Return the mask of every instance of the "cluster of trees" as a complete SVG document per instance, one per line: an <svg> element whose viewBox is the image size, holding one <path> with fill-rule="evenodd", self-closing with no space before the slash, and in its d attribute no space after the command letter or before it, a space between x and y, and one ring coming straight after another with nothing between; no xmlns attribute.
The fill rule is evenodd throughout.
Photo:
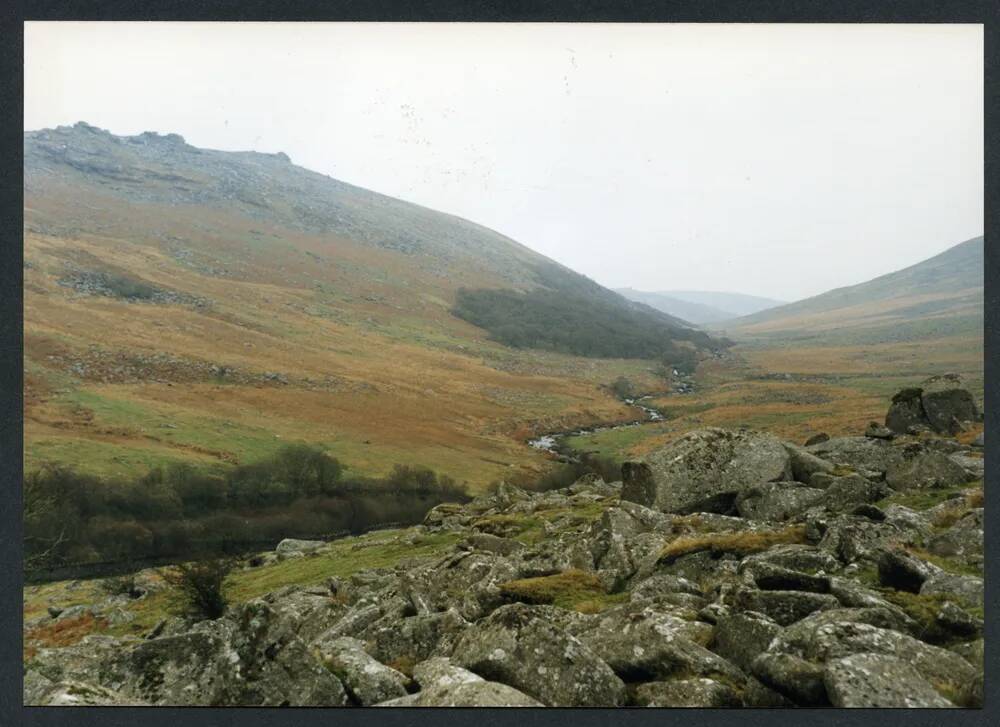
<svg viewBox="0 0 1000 727"><path fill-rule="evenodd" d="M550 265L538 267L538 276L544 286L525 292L506 289L459 289L452 313L488 331L493 340L515 348L535 348L582 356L604 358L684 359L696 353L695 349L712 347L719 344L702 331L681 326L667 316L649 307L631 303L582 276ZM691 342L693 349L677 344L682 341Z"/></svg>
<svg viewBox="0 0 1000 727"><path fill-rule="evenodd" d="M418 523L429 508L441 502L468 500L466 490L452 479L424 467L398 465L384 478L347 477L342 463L320 450L306 445L290 445L265 460L232 468L223 474L209 474L182 463L157 469L135 480L109 480L60 468L47 468L25 476L25 554L27 568L73 563L133 560L148 558L187 557L201 553L236 553L287 537L309 537L342 531L359 532L385 522Z"/></svg>

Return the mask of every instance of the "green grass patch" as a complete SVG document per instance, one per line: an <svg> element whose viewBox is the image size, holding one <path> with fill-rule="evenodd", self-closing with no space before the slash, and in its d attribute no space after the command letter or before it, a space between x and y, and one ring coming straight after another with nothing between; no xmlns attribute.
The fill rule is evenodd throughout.
<svg viewBox="0 0 1000 727"><path fill-rule="evenodd" d="M471 528L480 532L514 539L529 545L537 543L547 538L546 524L557 523L566 528L576 528L588 525L599 517L615 501L609 498L605 500L588 502L575 507L542 509L530 514L497 514L484 517L473 522Z"/></svg>
<svg viewBox="0 0 1000 727"><path fill-rule="evenodd" d="M584 452L601 457L608 457L614 459L627 458L628 452L635 445L651 437L656 436L668 431L666 425L650 424L639 426L613 429L577 436L571 436L564 439L565 444L575 451Z"/></svg>
<svg viewBox="0 0 1000 727"><path fill-rule="evenodd" d="M109 478L114 477L140 476L153 469L182 461L207 470L214 469L218 466L214 459L207 457L193 457L188 453L174 452L153 442L146 444L140 439L133 444L123 444L70 437L47 437L25 443L25 469L30 472L48 464L69 466L80 473Z"/></svg>
<svg viewBox="0 0 1000 727"><path fill-rule="evenodd" d="M328 550L312 555L291 559L254 569L234 571L226 582L226 594L231 604L243 603L285 586L294 585L306 586L320 583L330 577L348 577L361 570L393 567L405 560L416 558L429 558L442 555L460 539L459 534L451 533L421 535L412 543L405 536L414 532L413 530L381 531L335 541ZM129 607L135 617L133 621L108 628L107 633L140 635L152 629L160 620L173 614L173 597L169 590L157 592L142 600L133 602Z"/></svg>
<svg viewBox="0 0 1000 727"><path fill-rule="evenodd" d="M265 428L238 423L222 418L193 415L177 407L112 397L85 390L78 390L61 398L60 402L67 406L86 409L93 413L95 425L117 427L161 441L168 446L195 447L203 451L207 450L227 453L240 462L252 461L270 456L287 443Z"/></svg>

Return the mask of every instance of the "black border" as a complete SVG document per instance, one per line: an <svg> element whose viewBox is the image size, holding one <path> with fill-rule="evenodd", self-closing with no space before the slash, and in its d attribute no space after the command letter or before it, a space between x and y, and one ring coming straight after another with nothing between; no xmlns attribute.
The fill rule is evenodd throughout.
<svg viewBox="0 0 1000 727"><path fill-rule="evenodd" d="M328 725L332 723L398 726L430 721L449 727L460 724L533 726L571 722L582 727L621 721L642 726L678 723L742 725L877 724L881 727L950 724L977 725L1000 724L1000 690L996 689L1000 666L994 644L1000 643L1000 629L995 615L1000 604L999 519L990 515L1000 507L995 465L999 419L993 382L1000 353L996 340L1000 302L1000 247L992 243L992 230L997 229L996 191L1000 146L997 142L997 113L1000 100L998 38L999 3L994 0L755 0L579 0L519 1L403 0L287 0L278 3L259 0L162 0L153 3L138 0L21 0L0 4L0 139L0 352L0 402L0 469L6 489L0 503L0 573L2 577L0 660L0 725L164 725ZM561 22L745 22L982 23L985 27L985 235L986 243L985 352L987 459L986 588L986 706L981 710L631 710L589 709L505 710L489 709L419 710L196 708L22 708L20 524L23 429L22 290L23 20L406 21Z"/></svg>

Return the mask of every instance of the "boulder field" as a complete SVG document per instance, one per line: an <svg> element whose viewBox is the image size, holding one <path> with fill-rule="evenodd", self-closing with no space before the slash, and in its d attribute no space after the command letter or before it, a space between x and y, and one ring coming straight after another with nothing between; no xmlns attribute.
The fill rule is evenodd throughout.
<svg viewBox="0 0 1000 727"><path fill-rule="evenodd" d="M24 702L43 705L258 705L369 706L944 707L981 705L983 690L983 526L981 462L973 447L933 434L828 438L802 447L761 432L709 429L693 432L623 468L623 482L605 482L591 475L563 490L529 492L504 484L464 505L438 505L417 527L384 534L389 539L448 533L449 545L434 555L281 588L230 607L222 618L197 622L174 616L141 636L90 635L68 646L37 649L25 663ZM277 560L321 558L329 544L286 542ZM261 573L278 565L258 556L244 569Z"/></svg>

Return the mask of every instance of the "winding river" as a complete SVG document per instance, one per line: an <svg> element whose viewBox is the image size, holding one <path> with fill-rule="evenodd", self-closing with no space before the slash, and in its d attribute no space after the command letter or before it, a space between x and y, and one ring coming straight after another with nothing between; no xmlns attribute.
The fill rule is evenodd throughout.
<svg viewBox="0 0 1000 727"><path fill-rule="evenodd" d="M663 413L652 407L641 403L652 397L648 395L637 398L623 398L625 404L639 408L643 413L643 418L617 424L605 425L598 425L567 431L546 433L528 441L529 445L536 449L548 452L560 461L569 462L574 462L578 461L577 457L567 453L567 449L562 445L565 438L575 436L581 436L606 431L630 428L664 420Z"/></svg>

